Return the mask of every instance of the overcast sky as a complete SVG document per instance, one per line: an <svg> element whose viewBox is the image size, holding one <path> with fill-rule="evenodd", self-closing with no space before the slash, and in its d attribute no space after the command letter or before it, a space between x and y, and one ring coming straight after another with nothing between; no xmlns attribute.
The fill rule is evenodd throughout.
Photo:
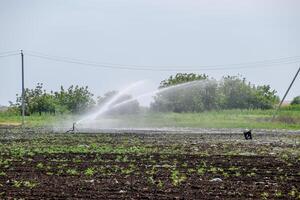
<svg viewBox="0 0 300 200"><path fill-rule="evenodd" d="M146 71L138 71L107 69L52 61L26 55L26 52L33 51L51 55L67 57L98 62L117 63L127 65L146 65L158 70L162 66L168 66L168 69L187 66L225 65L233 63L241 63L295 56L300 56L300 1L296 0L159 0L26 0L0 0L0 52L23 49L25 51L26 87L32 88L36 83L41 82L49 89L58 90L60 85L68 86L72 84L88 85L96 95L100 95L109 90L117 89L137 80L147 79L152 81L155 88L161 81L176 72ZM298 67L300 63L269 66L253 66L247 69L223 70L203 70L196 73L205 73L218 79L225 75L234 75L241 74L254 84L270 84L278 93L282 97ZM20 93L21 87L20 56L10 57L0 57L0 104L7 105L9 100L15 100L15 94ZM300 95L300 78L298 78L287 99Z"/></svg>

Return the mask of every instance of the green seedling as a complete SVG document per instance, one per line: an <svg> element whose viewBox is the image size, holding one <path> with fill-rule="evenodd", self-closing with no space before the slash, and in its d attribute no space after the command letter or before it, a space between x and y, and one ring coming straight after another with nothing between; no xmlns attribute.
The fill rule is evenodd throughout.
<svg viewBox="0 0 300 200"><path fill-rule="evenodd" d="M18 181L14 180L13 183L13 187L18 188L20 188L22 184L22 181Z"/></svg>
<svg viewBox="0 0 300 200"><path fill-rule="evenodd" d="M0 172L0 176L6 176L6 173L4 172Z"/></svg>
<svg viewBox="0 0 300 200"><path fill-rule="evenodd" d="M87 168L84 173L86 176L93 176L95 173L95 169L93 168Z"/></svg>
<svg viewBox="0 0 300 200"><path fill-rule="evenodd" d="M68 169L66 172L67 174L72 175L72 176L79 175L79 174L76 169Z"/></svg>
<svg viewBox="0 0 300 200"><path fill-rule="evenodd" d="M275 192L275 197L279 198L283 196L282 192L277 190Z"/></svg>
<svg viewBox="0 0 300 200"><path fill-rule="evenodd" d="M161 180L159 180L157 186L158 188L162 189L164 184L163 183Z"/></svg>
<svg viewBox="0 0 300 200"><path fill-rule="evenodd" d="M35 166L39 169L42 169L44 167L43 163L39 163Z"/></svg>
<svg viewBox="0 0 300 200"><path fill-rule="evenodd" d="M197 171L198 175L203 176L205 174L206 170L204 167L201 167L197 169Z"/></svg>
<svg viewBox="0 0 300 200"><path fill-rule="evenodd" d="M174 186L178 186L180 184L184 181L186 180L186 176L182 174L180 174L178 170L173 170L171 173L171 179Z"/></svg>
<svg viewBox="0 0 300 200"><path fill-rule="evenodd" d="M261 192L261 198L265 200L268 199L269 195L267 192L263 192L262 194Z"/></svg>
<svg viewBox="0 0 300 200"><path fill-rule="evenodd" d="M23 183L24 187L26 187L32 189L37 186L37 183L29 181L24 181Z"/></svg>

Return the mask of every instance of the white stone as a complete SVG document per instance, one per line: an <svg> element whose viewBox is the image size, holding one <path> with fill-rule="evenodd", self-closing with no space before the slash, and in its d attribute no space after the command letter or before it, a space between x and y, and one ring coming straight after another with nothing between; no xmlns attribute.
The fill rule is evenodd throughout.
<svg viewBox="0 0 300 200"><path fill-rule="evenodd" d="M218 178L213 178L215 179L210 180L210 182L222 182L222 179Z"/></svg>

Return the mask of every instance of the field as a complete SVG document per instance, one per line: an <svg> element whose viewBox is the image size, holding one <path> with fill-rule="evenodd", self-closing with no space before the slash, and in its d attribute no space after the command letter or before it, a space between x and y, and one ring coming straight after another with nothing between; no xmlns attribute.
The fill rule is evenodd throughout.
<svg viewBox="0 0 300 200"><path fill-rule="evenodd" d="M252 142L244 140L240 129L183 129L123 130L118 133L86 133L66 134L53 132L40 128L28 128L23 130L16 128L1 126L0 131L0 156L0 199L300 199L300 133L293 131L280 131L254 130Z"/></svg>
<svg viewBox="0 0 300 200"><path fill-rule="evenodd" d="M226 110L197 113L143 113L132 115L111 116L106 119L114 126L125 127L183 127L206 128L248 128L271 129L281 129L300 130L300 106L288 106L282 108L274 120L272 122L272 117L275 111L273 110ZM56 123L64 120L72 122L78 120L81 116L63 115L54 115L45 114L41 115L36 115L26 116L25 122L28 127L60 126ZM0 125L20 125L21 117L16 115L5 112L0 112Z"/></svg>
<svg viewBox="0 0 300 200"><path fill-rule="evenodd" d="M104 125L93 129L78 126L78 132L74 134L63 133L71 127L59 121L75 122L81 116L61 115L33 115L26 118L26 125L23 129L19 126L21 117L4 112L0 113L0 199L159 199L300 199L300 113L298 108L287 107L280 111L274 121L270 121L275 110L229 110L198 113L142 113L137 115L109 116L96 122ZM253 128L253 140L244 140L242 132L244 128ZM116 125L116 129L109 129L105 125Z"/></svg>

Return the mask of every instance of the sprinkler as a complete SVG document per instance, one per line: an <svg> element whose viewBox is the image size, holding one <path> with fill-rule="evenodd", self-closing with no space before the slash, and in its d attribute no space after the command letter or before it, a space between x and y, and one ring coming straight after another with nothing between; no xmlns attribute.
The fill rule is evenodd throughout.
<svg viewBox="0 0 300 200"><path fill-rule="evenodd" d="M76 128L76 123L75 121L72 125L72 128L65 133L76 133L77 129Z"/></svg>
<svg viewBox="0 0 300 200"><path fill-rule="evenodd" d="M246 129L243 133L246 140L252 140L252 130L250 130Z"/></svg>

